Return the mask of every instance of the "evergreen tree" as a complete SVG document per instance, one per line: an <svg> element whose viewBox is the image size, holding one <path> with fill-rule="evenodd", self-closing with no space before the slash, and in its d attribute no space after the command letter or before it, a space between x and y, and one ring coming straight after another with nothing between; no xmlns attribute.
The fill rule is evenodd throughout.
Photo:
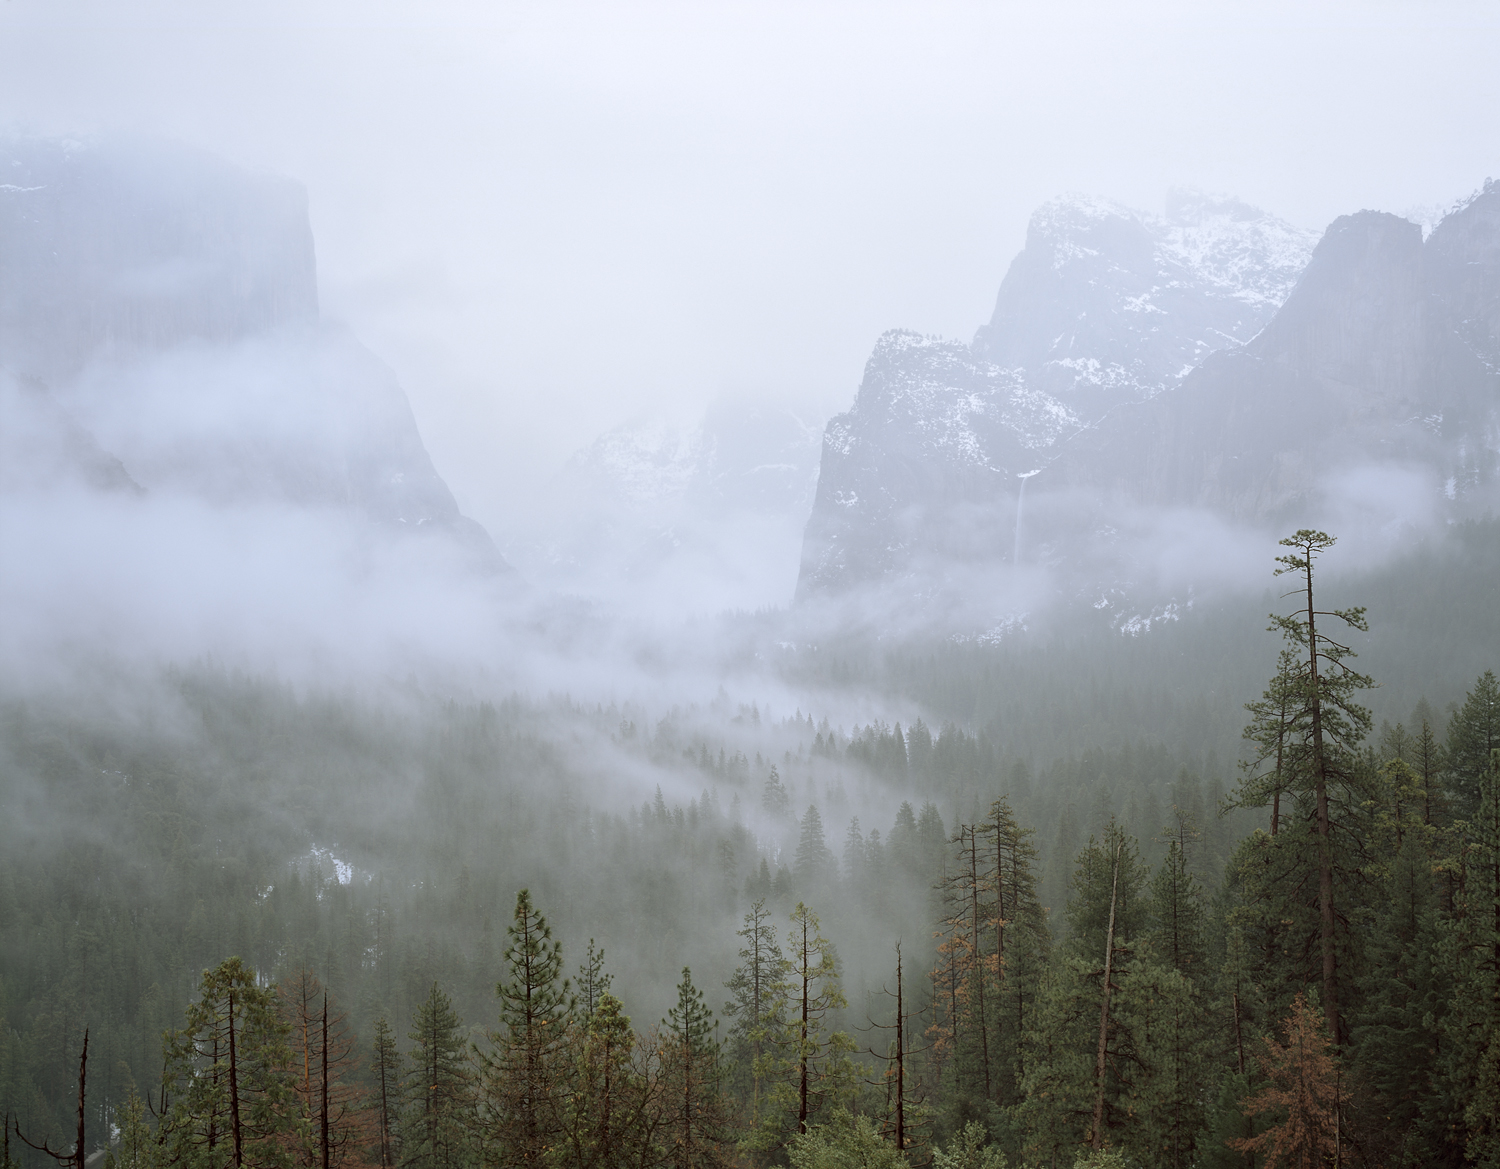
<svg viewBox="0 0 1500 1169"><path fill-rule="evenodd" d="M541 1166L564 1129L563 1104L569 1090L567 1061L570 1019L576 1006L567 980L562 978L563 958L543 915L533 906L528 889L519 891L504 959L508 974L495 988L500 1001L500 1029L488 1035L495 1051L483 1059L487 1130L502 1166Z"/></svg>
<svg viewBox="0 0 1500 1169"><path fill-rule="evenodd" d="M1232 807L1261 807L1271 805L1270 834L1275 837L1281 826L1281 799L1294 784L1294 763L1298 755L1295 733L1303 695L1299 656L1289 648L1283 648L1279 654L1276 674L1260 699L1245 705L1252 717L1241 736L1254 745L1254 755L1240 764L1244 778L1231 799Z"/></svg>
<svg viewBox="0 0 1500 1169"><path fill-rule="evenodd" d="M569 1101L568 1128L568 1163L578 1169L618 1169L650 1163L652 1088L650 1077L633 1067L632 1058L637 1049L636 1038L619 1000L604 990L587 1019L586 1026L573 1031L577 1054L576 1088Z"/></svg>
<svg viewBox="0 0 1500 1169"><path fill-rule="evenodd" d="M1236 1149L1264 1155L1263 1169L1279 1169L1283 1166L1305 1169L1338 1162L1340 1098L1336 1057L1321 1012L1299 992L1284 1026L1285 1044L1267 1035L1263 1041L1266 1051L1259 1059L1269 1084L1243 1103L1246 1116L1270 1115L1274 1123L1261 1133L1231 1142Z"/></svg>
<svg viewBox="0 0 1500 1169"><path fill-rule="evenodd" d="M727 1038L739 1093L752 1128L760 1122L762 1083L767 1073L767 1058L786 1028L792 966L781 949L763 897L754 902L737 934L745 941L739 952L741 963L726 984L732 998L724 1005L724 1014L733 1020Z"/></svg>
<svg viewBox="0 0 1500 1169"><path fill-rule="evenodd" d="M846 1034L828 1029L828 1015L847 1006L839 984L839 971L831 943L821 935L817 915L799 901L791 916L790 1000L787 1020L768 1051L767 1069L780 1072L770 1094L775 1108L768 1110L755 1143L762 1148L779 1146L793 1132L805 1133L821 1111L842 1101L852 1090L853 1071L849 1056L854 1046Z"/></svg>
<svg viewBox="0 0 1500 1169"><path fill-rule="evenodd" d="M908 1160L881 1137L877 1127L869 1117L853 1115L845 1109L835 1109L826 1122L812 1126L807 1132L793 1135L786 1147L788 1160L793 1169L907 1169Z"/></svg>
<svg viewBox="0 0 1500 1169"><path fill-rule="evenodd" d="M773 817L778 819L789 815L790 797L781 779L777 768L773 765L765 782L762 795L762 805L765 811Z"/></svg>
<svg viewBox="0 0 1500 1169"><path fill-rule="evenodd" d="M1155 958L1174 969L1200 987L1205 987L1208 963L1204 897L1201 885L1189 871L1183 839L1179 836L1171 841L1167 857L1153 878L1146 939Z"/></svg>
<svg viewBox="0 0 1500 1169"><path fill-rule="evenodd" d="M1322 1004L1336 1045L1342 1041L1337 945L1338 911L1335 903L1334 804L1338 787L1357 799L1363 777L1358 747L1370 728L1370 713L1355 701L1357 691L1372 687L1373 681L1346 664L1355 655L1350 648L1318 630L1317 618L1335 618L1356 631L1368 631L1363 608L1323 611L1315 609L1313 568L1317 556L1335 544L1333 536L1304 528L1280 543L1293 551L1279 557L1276 575L1291 574L1298 578L1302 606L1291 615L1271 615L1272 628L1280 631L1292 650L1299 652L1298 674L1300 703L1293 715L1294 757L1298 787L1311 792L1318 896Z"/></svg>
<svg viewBox="0 0 1500 1169"><path fill-rule="evenodd" d="M587 947L585 959L578 969L578 1009L585 1022L592 1017L602 996L610 991L612 975L603 968L604 953L602 948L597 948L594 939L590 938Z"/></svg>
<svg viewBox="0 0 1500 1169"><path fill-rule="evenodd" d="M827 884L834 858L826 843L821 817L815 804L809 806L800 824L799 844L796 851L795 873L800 889L811 892L822 890Z"/></svg>
<svg viewBox="0 0 1500 1169"><path fill-rule="evenodd" d="M991 1044L994 1098L1001 1107L1012 1108L1020 1101L1020 1083L1025 1071L1023 1037L1038 996L1042 974L1049 957L1051 939L1037 889L1037 851L1033 841L1034 829L1021 827L1006 796L992 803L989 822L981 828L989 837L993 867L990 873L998 980L991 1014L994 1020L994 1040Z"/></svg>
<svg viewBox="0 0 1500 1169"><path fill-rule="evenodd" d="M1487 670L1478 679L1460 708L1453 713L1448 725L1446 758L1456 815L1467 819L1478 805L1480 783L1488 769L1491 752L1500 746L1500 683L1492 670Z"/></svg>
<svg viewBox="0 0 1500 1169"><path fill-rule="evenodd" d="M295 1104L303 1126L304 1142L299 1149L299 1163L324 1169L343 1164L362 1154L373 1117L366 1112L365 1094L353 1079L357 1066L355 1042L345 1013L329 1006L328 994L315 974L302 967L278 985L279 1010L288 1027L293 1059L293 1088Z"/></svg>
<svg viewBox="0 0 1500 1169"><path fill-rule="evenodd" d="M675 1005L663 1023L667 1033L664 1048L664 1079L670 1098L666 1128L669 1144L668 1161L676 1169L693 1169L720 1164L719 1142L725 1123L720 1093L719 1070L719 1045L712 1013L703 1003L703 993L692 984L690 969L684 967Z"/></svg>
<svg viewBox="0 0 1500 1169"><path fill-rule="evenodd" d="M165 1164L204 1169L288 1166L287 1138L306 1129L297 1120L293 1103L293 1075L286 1025L278 1015L275 989L261 986L251 970L238 958L230 958L202 975L198 1000L187 1009L184 1027L166 1036L161 1135Z"/></svg>
<svg viewBox="0 0 1500 1169"><path fill-rule="evenodd" d="M394 1034L383 1015L375 1020L371 1064L372 1092L377 1113L377 1133L379 1144L379 1162L381 1169L390 1169L399 1162L395 1139L400 1126L401 1102L406 1098L407 1089L402 1057Z"/></svg>
<svg viewBox="0 0 1500 1169"><path fill-rule="evenodd" d="M1147 875L1134 840L1112 821L1101 838L1092 837L1078 856L1067 912L1069 934L1044 986L1033 1027L1028 1031L1024 1088L1027 1097L1018 1111L1030 1150L1049 1159L1087 1144L1096 1149L1133 1137L1126 1130L1135 1125L1134 1070L1140 1065L1143 1037L1135 1023L1141 1013L1122 1008L1119 992L1141 986L1129 979L1137 960L1137 945L1147 923L1149 907L1144 895Z"/></svg>
<svg viewBox="0 0 1500 1169"><path fill-rule="evenodd" d="M1457 1162L1463 1153L1430 1111L1437 1072L1438 1045L1434 1040L1443 1023L1451 990L1437 959L1442 947L1442 929L1431 858L1421 832L1408 831L1399 845L1384 886L1384 901L1372 915L1366 966L1353 1019L1351 1054L1364 1086L1363 1129L1369 1153L1383 1164L1413 1167ZM1420 808L1415 822L1420 828Z"/></svg>
<svg viewBox="0 0 1500 1169"><path fill-rule="evenodd" d="M986 996L992 1000L998 972L998 956L994 947L997 914L993 883L981 876L990 859L990 850L976 825L960 824L950 843L956 847L952 868L941 884L948 911L942 920L936 981L948 991L939 998L944 1008L930 1032L941 1061L949 1067L947 1095L960 1119L973 1115L985 1115L993 1096L992 1071L989 1046L992 1021L986 1008Z"/></svg>
<svg viewBox="0 0 1500 1169"><path fill-rule="evenodd" d="M1491 752L1490 765L1480 782L1464 848L1454 917L1442 962L1452 977L1452 998L1440 1032L1447 1042L1442 1053L1441 1107L1451 1127L1465 1132L1465 1156L1480 1165L1500 1165L1500 749Z"/></svg>
<svg viewBox="0 0 1500 1169"><path fill-rule="evenodd" d="M411 1100L405 1111L399 1141L402 1169L457 1169L470 1163L472 1150L468 1132L474 1109L474 1073L469 1061L463 1025L448 996L435 981L414 1015L409 1037L413 1044L409 1055Z"/></svg>

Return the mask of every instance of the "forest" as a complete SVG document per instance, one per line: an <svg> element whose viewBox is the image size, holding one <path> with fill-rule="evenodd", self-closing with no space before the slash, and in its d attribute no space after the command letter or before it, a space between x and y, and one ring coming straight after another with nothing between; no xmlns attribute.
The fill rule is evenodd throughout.
<svg viewBox="0 0 1500 1169"><path fill-rule="evenodd" d="M1441 713L1419 695L1401 717L1375 717L1416 687L1355 669L1369 621L1343 594L1402 595L1437 575L1431 562L1314 592L1314 565L1332 540L1302 531L1284 542L1280 566L1292 589L1271 619L1224 636L1257 655L1201 654L1202 668L1242 671L1266 649L1276 654L1225 743L1222 709L1194 736L1199 693L1171 698L1169 638L1057 646L1048 674L1016 668L1015 650L905 649L887 656L892 708L941 716L967 680L970 708L933 729L920 717L837 722L730 698L658 712L566 698L466 701L408 686L393 695L306 691L204 662L91 694L9 696L0 712L6 782L0 828L0 1110L7 1119L3 1169L63 1162L128 1169L267 1167L649 1166L1494 1165L1500 1163L1500 692L1494 671L1448 679ZM1083 654L1142 683L1124 694L1092 677L1088 735L1025 742L1007 704L1087 676ZM827 653L797 662L802 677L849 669ZM1425 689L1444 647L1408 658ZM1154 686L1173 710L1143 717ZM1156 733L1111 733L1112 718Z"/></svg>

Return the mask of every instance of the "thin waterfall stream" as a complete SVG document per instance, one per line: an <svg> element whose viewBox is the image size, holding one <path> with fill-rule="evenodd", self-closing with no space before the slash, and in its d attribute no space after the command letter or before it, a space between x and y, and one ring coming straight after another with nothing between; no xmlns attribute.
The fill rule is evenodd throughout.
<svg viewBox="0 0 1500 1169"><path fill-rule="evenodd" d="M1021 483L1017 499L1017 505L1014 529L1013 567L1019 567L1021 554L1024 494L1026 484L1029 479L1039 473L1041 469L1040 468L1019 475Z"/></svg>

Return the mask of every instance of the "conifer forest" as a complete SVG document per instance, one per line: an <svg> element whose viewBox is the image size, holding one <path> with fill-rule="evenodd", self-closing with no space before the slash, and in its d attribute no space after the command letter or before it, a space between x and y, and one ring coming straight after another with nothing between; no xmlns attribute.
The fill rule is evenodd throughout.
<svg viewBox="0 0 1500 1169"><path fill-rule="evenodd" d="M0 1169L1500 1169L1500 5L1493 0L880 0L5 0L0 5Z"/></svg>
<svg viewBox="0 0 1500 1169"><path fill-rule="evenodd" d="M3 713L7 811L0 823L0 1085L10 1166L459 1168L490 1166L1451 1166L1500 1164L1500 688L1493 670L1453 681L1443 710L1418 695L1401 718L1371 715L1382 682L1360 671L1373 622L1344 592L1417 597L1436 571L1430 558L1319 590L1334 539L1306 529L1282 541L1271 628L1233 607L1190 628L1190 688L1213 693L1234 650L1268 663L1227 742L1181 686L1169 717L1099 700L1101 676L1137 672L1136 702L1165 680L1135 642L1116 663L1088 639L1027 661L906 646L883 665L916 706L940 713L954 688L995 707L993 719L838 726L813 714L717 704L658 713L573 703L310 694L203 664L158 678L149 715L124 703L9 701ZM1092 746L1047 757L1006 733L1012 707L1069 679L1094 688ZM607 771L650 784L650 798L620 807L597 781ZM1432 667L1398 637L1368 659ZM783 662L788 672L859 670L847 660Z"/></svg>

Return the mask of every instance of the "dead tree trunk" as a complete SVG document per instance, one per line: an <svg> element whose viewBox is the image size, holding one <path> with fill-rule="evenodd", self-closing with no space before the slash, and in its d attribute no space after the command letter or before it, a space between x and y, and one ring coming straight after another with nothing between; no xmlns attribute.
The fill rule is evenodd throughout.
<svg viewBox="0 0 1500 1169"><path fill-rule="evenodd" d="M1096 1150L1103 1149L1103 1127L1108 1036L1112 987L1112 966L1119 869L1123 840L1117 846L1113 867L1111 900L1106 939L1100 1024L1096 1064L1096 1091L1093 1111L1091 1147Z"/></svg>
<svg viewBox="0 0 1500 1169"><path fill-rule="evenodd" d="M89 1032L86 1027L84 1034L80 1062L78 1085L77 1129L73 1153L63 1153L53 1150L44 1138L41 1144L34 1143L21 1132L18 1121L12 1121L13 1130L18 1139L33 1149L54 1159L61 1165L72 1163L76 1169L85 1169L86 1156L86 1068Z"/></svg>

